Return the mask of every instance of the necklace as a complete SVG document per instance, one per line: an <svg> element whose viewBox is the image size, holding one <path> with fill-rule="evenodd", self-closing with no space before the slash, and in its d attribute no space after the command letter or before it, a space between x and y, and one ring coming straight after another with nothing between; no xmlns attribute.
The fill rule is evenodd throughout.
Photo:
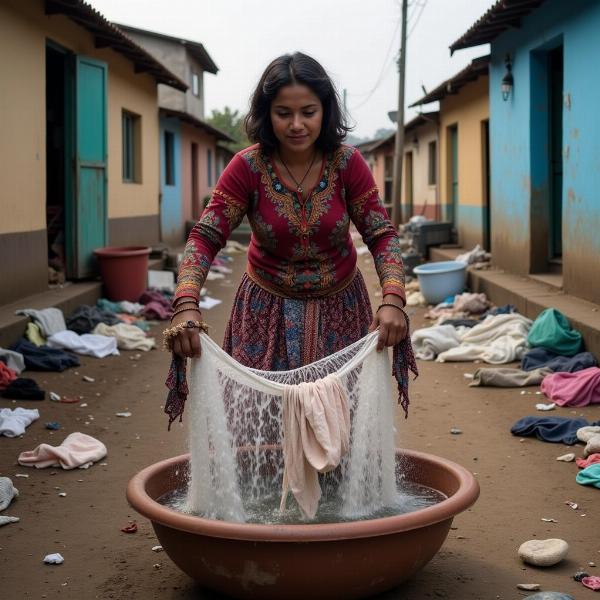
<svg viewBox="0 0 600 600"><path fill-rule="evenodd" d="M279 153L279 158L282 164L292 179L296 186L297 191L299 194L303 194L304 190L302 186L303 183L312 168L316 158L317 153L316 149L312 158L308 168L302 179L298 182L288 167Z"/></svg>

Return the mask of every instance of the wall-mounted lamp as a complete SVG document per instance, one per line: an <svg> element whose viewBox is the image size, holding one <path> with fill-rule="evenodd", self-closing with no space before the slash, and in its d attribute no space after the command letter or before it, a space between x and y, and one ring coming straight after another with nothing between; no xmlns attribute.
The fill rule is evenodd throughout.
<svg viewBox="0 0 600 600"><path fill-rule="evenodd" d="M512 73L512 65L510 55L507 54L505 60L505 65L506 71L502 79L501 86L501 91L503 100L507 101L511 94L514 86L514 79Z"/></svg>

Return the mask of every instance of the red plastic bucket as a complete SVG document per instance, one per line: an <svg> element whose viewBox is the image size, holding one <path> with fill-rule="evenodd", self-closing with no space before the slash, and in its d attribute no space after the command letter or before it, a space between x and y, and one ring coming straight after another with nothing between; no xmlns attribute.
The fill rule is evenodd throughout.
<svg viewBox="0 0 600 600"><path fill-rule="evenodd" d="M98 260L106 297L112 301L126 301L136 302L145 290L147 282L148 260L151 248L143 246L134 246L130 247L107 247L96 249L94 253Z"/></svg>

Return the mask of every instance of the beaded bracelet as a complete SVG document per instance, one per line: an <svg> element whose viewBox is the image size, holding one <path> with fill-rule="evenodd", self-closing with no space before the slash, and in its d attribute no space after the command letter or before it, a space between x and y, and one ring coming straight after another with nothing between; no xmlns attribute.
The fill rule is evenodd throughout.
<svg viewBox="0 0 600 600"><path fill-rule="evenodd" d="M163 330L163 347L167 350L172 350L172 338L176 337L178 334L186 329L198 329L208 334L208 326L205 322L196 320L188 320L170 328Z"/></svg>

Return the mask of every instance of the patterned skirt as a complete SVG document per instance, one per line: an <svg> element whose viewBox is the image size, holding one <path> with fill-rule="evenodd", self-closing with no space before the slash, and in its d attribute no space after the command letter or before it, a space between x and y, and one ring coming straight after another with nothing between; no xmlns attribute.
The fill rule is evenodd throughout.
<svg viewBox="0 0 600 600"><path fill-rule="evenodd" d="M287 298L275 295L261 287L245 274L238 289L225 335L223 349L240 363L250 368L272 371L289 370L297 368L339 351L365 336L373 319L373 314L367 290L362 275L358 270L355 278L345 289L326 297L306 300ZM406 413L408 405L408 369L417 375L417 367L413 354L409 336L393 349L393 373L398 382L400 401Z"/></svg>

